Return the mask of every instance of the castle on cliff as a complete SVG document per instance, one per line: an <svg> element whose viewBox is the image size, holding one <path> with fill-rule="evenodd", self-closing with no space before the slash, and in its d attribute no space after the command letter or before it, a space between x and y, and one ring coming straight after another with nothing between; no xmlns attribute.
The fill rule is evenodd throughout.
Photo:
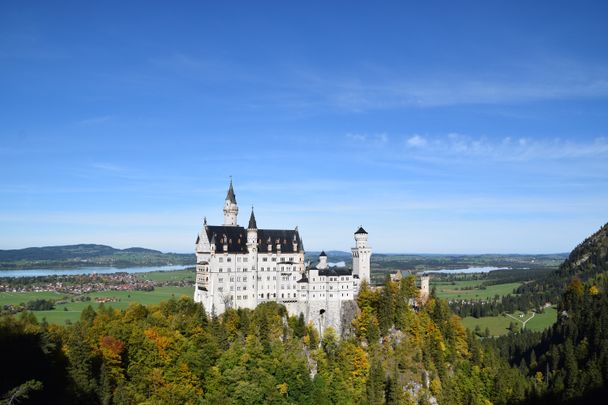
<svg viewBox="0 0 608 405"><path fill-rule="evenodd" d="M247 228L237 224L238 208L235 194L231 180L224 206L224 225L208 225L206 219L196 239L195 247L196 259L196 279L194 300L203 304L208 313L220 314L229 308L254 308L261 303L273 301L283 304L291 315L303 314L307 322L312 321L320 330L332 325L340 334L342 328L343 312L354 307L354 301L363 280L370 281L370 261L372 252L367 243L368 233L360 226L354 234L355 245L352 249L352 269L328 266L326 254L322 251L315 266L306 263L303 243L297 227L293 229L259 229L252 209Z"/></svg>

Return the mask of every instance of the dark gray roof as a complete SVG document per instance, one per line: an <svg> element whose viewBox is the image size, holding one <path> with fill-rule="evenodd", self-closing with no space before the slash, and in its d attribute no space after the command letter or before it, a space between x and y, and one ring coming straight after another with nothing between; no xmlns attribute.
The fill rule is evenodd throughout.
<svg viewBox="0 0 608 405"><path fill-rule="evenodd" d="M277 253L277 244L279 244L281 253L294 253L303 252L300 236L298 230L273 230L257 229L258 240L257 247L259 253L269 253L268 246L271 246L270 252ZM227 244L227 253L244 253L248 252L247 245L247 230L240 226L206 226L205 229L211 244L215 244L215 248L216 252L224 252L223 246ZM294 240L297 245L294 251Z"/></svg>
<svg viewBox="0 0 608 405"><path fill-rule="evenodd" d="M319 270L319 276L347 276L352 275L352 270L353 269L332 267L327 269Z"/></svg>
<svg viewBox="0 0 608 405"><path fill-rule="evenodd" d="M224 252L223 246L227 244L227 253L245 253L248 251L246 246L247 240L247 232L243 227L237 226L207 226L205 229L211 244L215 244L215 248L216 252Z"/></svg>
<svg viewBox="0 0 608 405"><path fill-rule="evenodd" d="M235 194L233 188L232 181L231 179L229 189L227 193L226 199L235 204L237 203L236 201Z"/></svg>
<svg viewBox="0 0 608 405"><path fill-rule="evenodd" d="M320 257L327 257L326 253L323 251L322 251L319 256Z"/></svg>
<svg viewBox="0 0 608 405"><path fill-rule="evenodd" d="M292 253L303 252L299 232L296 230L280 230L258 229L258 252L263 253L268 252L268 246L271 245L271 251L277 253L277 243L281 244L281 253ZM295 251L293 248L294 241L297 245Z"/></svg>
<svg viewBox="0 0 608 405"><path fill-rule="evenodd" d="M354 233L357 234L368 234L362 227L361 225L358 230Z"/></svg>
<svg viewBox="0 0 608 405"><path fill-rule="evenodd" d="M257 225L253 209L252 209L249 221L248 228L249 229L257 229Z"/></svg>

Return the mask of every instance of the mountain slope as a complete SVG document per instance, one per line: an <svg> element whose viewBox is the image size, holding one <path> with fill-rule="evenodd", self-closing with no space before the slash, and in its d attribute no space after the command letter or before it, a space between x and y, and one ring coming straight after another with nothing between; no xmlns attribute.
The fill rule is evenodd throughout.
<svg viewBox="0 0 608 405"><path fill-rule="evenodd" d="M165 253L155 250L138 247L123 249L117 249L110 246L93 244L79 244L75 245L37 247L9 250L0 250L0 269L22 269L44 267L106 266L117 266L122 267L152 265L182 264L186 265L195 263L194 254L185 254Z"/></svg>
<svg viewBox="0 0 608 405"><path fill-rule="evenodd" d="M537 289L551 288L553 293L559 292L559 318L556 324L542 334L530 332L507 336L496 341L501 353L515 366L528 373L529 377L536 381L534 394L529 403L602 403L608 392L608 223L575 248L569 257L551 277L535 286Z"/></svg>
<svg viewBox="0 0 608 405"><path fill-rule="evenodd" d="M608 271L607 263L608 259L608 224L606 224L595 233L586 239L575 248L572 251L568 257L555 272L551 273L546 277L534 282L524 284L515 291L520 297L524 297L531 302L534 302L537 307L542 305L547 302L555 303L559 302L566 285L575 277L584 282L602 273Z"/></svg>

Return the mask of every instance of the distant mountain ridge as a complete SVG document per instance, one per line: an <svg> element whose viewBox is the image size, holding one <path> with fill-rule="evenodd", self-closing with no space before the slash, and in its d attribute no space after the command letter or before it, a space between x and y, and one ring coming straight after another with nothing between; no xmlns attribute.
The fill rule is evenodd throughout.
<svg viewBox="0 0 608 405"><path fill-rule="evenodd" d="M31 247L22 249L0 250L0 269L19 268L24 269L42 267L54 267L99 266L110 266L125 267L136 266L182 264L183 265L195 264L195 254L163 253L157 250L138 247L119 249L106 245L92 244L77 244L73 245Z"/></svg>

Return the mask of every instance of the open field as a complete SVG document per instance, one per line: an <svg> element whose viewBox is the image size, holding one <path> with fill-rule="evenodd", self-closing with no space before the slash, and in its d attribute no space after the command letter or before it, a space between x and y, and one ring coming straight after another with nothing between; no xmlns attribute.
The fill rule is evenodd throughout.
<svg viewBox="0 0 608 405"><path fill-rule="evenodd" d="M170 281L188 280L194 283L196 274L194 269L185 269L183 270L160 271L141 273L138 274L139 277L146 280L157 281L161 282Z"/></svg>
<svg viewBox="0 0 608 405"><path fill-rule="evenodd" d="M445 282L431 282L431 288L435 286L438 297L445 299L489 299L493 298L497 295L501 297L509 294L513 295L513 290L521 285L520 282L499 284L487 286L483 288L479 288L483 280L461 280L463 281Z"/></svg>
<svg viewBox="0 0 608 405"><path fill-rule="evenodd" d="M89 305L91 305L95 308L100 304L95 301L96 298L111 298L118 301L104 304L104 305L119 309L126 309L131 303L152 304L157 304L162 301L165 301L173 297L177 298L183 295L191 296L194 290L193 287L156 287L154 291L149 292L141 291L107 291L90 293L84 295L91 297L91 301L87 302L70 302L70 297L67 298L68 303L64 304L56 305L54 310L48 311L32 311L39 320L46 319L48 323L62 324L69 320L73 322L79 319L81 311ZM51 292L42 292L38 293L0 293L0 304L18 304L37 299L56 299L62 296Z"/></svg>
<svg viewBox="0 0 608 405"><path fill-rule="evenodd" d="M38 299L45 299L56 300L61 299L64 297L70 298L70 296L64 294L53 292L0 292L0 306L7 305L7 304L18 305L30 301Z"/></svg>
<svg viewBox="0 0 608 405"><path fill-rule="evenodd" d="M483 332L487 326L488 327L492 336L499 336L508 333L508 329L511 322L516 322L514 319L507 316L500 315L500 316L476 318L472 317L466 317L462 319L463 325L473 331L478 324ZM541 331L555 323L557 319L557 313L556 309L551 307L552 308L546 308L542 314L537 314L526 323L526 329L537 331ZM531 312L526 313L521 319L519 316L522 312L517 312L511 315L517 319L525 320L531 317ZM523 324L519 321L519 327Z"/></svg>

